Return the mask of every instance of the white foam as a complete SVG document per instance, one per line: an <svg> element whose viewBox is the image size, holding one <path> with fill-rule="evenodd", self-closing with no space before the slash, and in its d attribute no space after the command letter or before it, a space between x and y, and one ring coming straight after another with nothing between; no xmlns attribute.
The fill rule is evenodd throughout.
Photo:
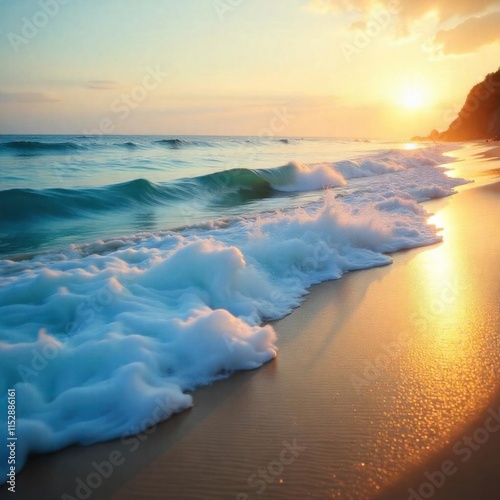
<svg viewBox="0 0 500 500"><path fill-rule="evenodd" d="M320 164L306 165L295 161L289 163L287 166L292 169L292 182L285 184L272 184L273 189L285 192L294 192L318 190L327 187L337 187L345 185L346 181L343 175L339 172L330 164Z"/></svg>
<svg viewBox="0 0 500 500"><path fill-rule="evenodd" d="M347 190L341 200L328 193L323 202L296 209L245 217L231 223L178 233L167 232L145 237L134 236L94 246L107 253L90 254L77 246L57 255L46 255L24 262L3 261L0 265L0 327L1 402L10 387L17 390L18 471L29 453L53 451L75 443L86 444L132 434L192 405L192 397L186 392L219 379L236 370L257 368L277 355L276 336L271 326L260 326L265 319L279 318L298 306L311 284L340 277L347 271L388 264L392 259L384 253L440 241L417 200L451 194L460 180L448 178L442 169L432 166L439 152L431 150L411 156L399 153L401 161L378 159L348 167L379 174L381 167L387 175L376 175L363 189ZM297 174L312 190L318 181L339 182L339 169L297 169ZM1 449L0 464L4 467L6 449ZM0 421L2 439L8 426ZM342 178L352 171L342 166Z"/></svg>
<svg viewBox="0 0 500 500"><path fill-rule="evenodd" d="M378 153L370 157L357 160L340 161L329 163L304 164L294 161L285 166L291 169L291 176L284 182L272 182L273 189L285 192L300 192L324 189L330 187L340 187L346 185L347 180L365 177L371 177L408 170L415 167L428 166L434 166L452 161L452 159L442 155L443 147L430 147L432 148L409 150L410 151L392 150Z"/></svg>

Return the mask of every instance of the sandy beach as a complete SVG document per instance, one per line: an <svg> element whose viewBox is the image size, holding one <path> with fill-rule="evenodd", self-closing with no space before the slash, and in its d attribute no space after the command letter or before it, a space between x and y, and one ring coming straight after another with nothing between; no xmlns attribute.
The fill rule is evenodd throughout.
<svg viewBox="0 0 500 500"><path fill-rule="evenodd" d="M500 496L500 134L500 1L320 0L105 1L25 0L4 2L0 17L2 68L0 86L0 364L0 500L326 500L499 500Z"/></svg>
<svg viewBox="0 0 500 500"><path fill-rule="evenodd" d="M80 498L103 499L218 499L391 498L494 499L500 494L500 480L495 461L500 450L500 435L492 421L497 414L500 430L500 295L500 183L495 177L500 161L490 153L488 158L472 155L486 151L484 146L470 146L457 152L460 162L451 165L456 176L477 180L458 189L458 195L424 203L444 239L440 244L397 253L392 265L347 274L340 280L315 286L300 308L274 325L278 335L279 357L256 371L235 373L231 378L196 391L195 406L138 436L84 448L74 447L54 454L32 457L18 476L16 498L44 500ZM5 485L1 486L0 495L7 498Z"/></svg>

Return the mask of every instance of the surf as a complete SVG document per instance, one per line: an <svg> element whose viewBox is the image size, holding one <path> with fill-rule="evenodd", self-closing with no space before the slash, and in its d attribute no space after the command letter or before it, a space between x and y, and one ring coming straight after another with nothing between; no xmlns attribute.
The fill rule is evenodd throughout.
<svg viewBox="0 0 500 500"><path fill-rule="evenodd" d="M31 154L39 153L41 154L50 152L55 153L59 152L62 153L73 152L81 150L81 146L72 141L56 142L47 142L24 140L18 141L11 141L3 143L0 143L0 152L4 151L5 152L11 151L19 153L33 153Z"/></svg>

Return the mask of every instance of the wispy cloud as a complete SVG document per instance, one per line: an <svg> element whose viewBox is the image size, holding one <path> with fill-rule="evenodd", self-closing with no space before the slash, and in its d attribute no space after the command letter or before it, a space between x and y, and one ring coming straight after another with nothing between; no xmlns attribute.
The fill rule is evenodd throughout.
<svg viewBox="0 0 500 500"><path fill-rule="evenodd" d="M480 17L472 17L459 24L451 29L438 31L433 41L432 45L432 49L444 55L456 55L474 52L481 47L500 41L500 10Z"/></svg>
<svg viewBox="0 0 500 500"><path fill-rule="evenodd" d="M478 16L498 9L500 5L498 0L394 0L381 1L377 0L308 0L307 6L309 10L319 13L330 13L334 15L349 13L351 17L357 17L362 20L369 16L375 10L384 8L393 11L397 11L397 19L399 30L399 36L407 37L412 30L413 24L426 16L431 14L435 16L439 23L453 22L455 20L465 19L471 16Z"/></svg>
<svg viewBox="0 0 500 500"><path fill-rule="evenodd" d="M119 83L119 82L107 80L91 80L93 81L88 81L85 85L86 89L97 90L111 90L118 89L123 86Z"/></svg>
<svg viewBox="0 0 500 500"><path fill-rule="evenodd" d="M449 0L395 0L390 1L370 0L309 0L307 7L311 10L322 13L333 12L368 12L377 7L387 7L392 9L399 7L405 20L409 22L416 20L432 12L437 14L441 21L445 21L456 16L468 16L484 12L489 9L494 9L498 8L499 4L498 0L455 0L452 2Z"/></svg>
<svg viewBox="0 0 500 500"><path fill-rule="evenodd" d="M61 100L54 95L49 93L41 92L4 92L0 91L0 102L5 103L40 103L57 102Z"/></svg>

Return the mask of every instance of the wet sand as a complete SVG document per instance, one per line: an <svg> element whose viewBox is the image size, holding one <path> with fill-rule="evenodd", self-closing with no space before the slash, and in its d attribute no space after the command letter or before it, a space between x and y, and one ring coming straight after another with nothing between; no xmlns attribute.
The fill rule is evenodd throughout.
<svg viewBox="0 0 500 500"><path fill-rule="evenodd" d="M195 407L132 439L101 444L86 448L75 447L55 454L33 457L17 478L17 499L179 499L322 498L410 498L412 492L429 494L428 476L451 460L456 469L439 488L431 484L433 499L499 498L500 480L496 465L500 448L500 431L479 432L492 411L500 412L500 259L500 183L492 183L492 173L465 188L456 196L425 203L427 210L436 214L431 221L442 228L444 243L395 254L392 266L351 273L336 281L315 286L302 306L276 324L280 351L277 359L256 371L236 374L229 379L195 392ZM470 159L470 150L456 168L458 175L476 178L487 167ZM103 461L115 463L112 473L97 475L94 471ZM77 479L92 485L83 488ZM499 167L489 160L487 168Z"/></svg>
<svg viewBox="0 0 500 500"><path fill-rule="evenodd" d="M497 143L492 143L494 144L490 144L491 149L489 149L483 153L482 153L484 157L489 158L499 158L500 156L500 146L495 145L493 145Z"/></svg>

